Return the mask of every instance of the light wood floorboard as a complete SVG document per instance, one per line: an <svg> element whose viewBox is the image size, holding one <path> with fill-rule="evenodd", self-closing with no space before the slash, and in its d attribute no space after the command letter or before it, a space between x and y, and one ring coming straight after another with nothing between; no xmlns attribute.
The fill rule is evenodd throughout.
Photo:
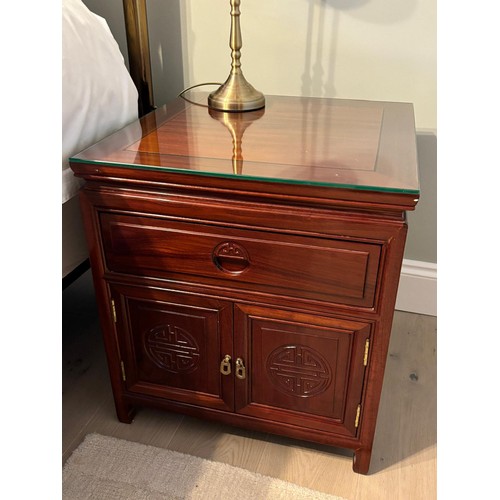
<svg viewBox="0 0 500 500"><path fill-rule="evenodd" d="M352 452L271 435L234 428L173 413L149 409L141 409L131 425L121 423L116 419L90 275L89 271L63 292L62 460L63 464L88 433L94 432L173 450L226 463L292 482L316 490L341 496L351 500L432 500L436 498L436 318L396 311L395 316L369 476L352 473Z"/></svg>

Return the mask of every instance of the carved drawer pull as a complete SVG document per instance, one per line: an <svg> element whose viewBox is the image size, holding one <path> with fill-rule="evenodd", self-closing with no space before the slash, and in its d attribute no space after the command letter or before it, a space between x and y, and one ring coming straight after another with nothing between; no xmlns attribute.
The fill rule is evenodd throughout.
<svg viewBox="0 0 500 500"><path fill-rule="evenodd" d="M231 363L231 356L227 354L221 362L220 366L220 370L221 374L225 375L229 375L231 372L231 366L230 361Z"/></svg>
<svg viewBox="0 0 500 500"><path fill-rule="evenodd" d="M243 361L241 358L237 358L236 363L236 377L242 380L246 378L246 369L244 365Z"/></svg>
<svg viewBox="0 0 500 500"><path fill-rule="evenodd" d="M213 252L213 260L218 269L219 269L230 274L238 274L247 269L250 264L248 254L244 247L234 242L223 242L216 247Z"/></svg>

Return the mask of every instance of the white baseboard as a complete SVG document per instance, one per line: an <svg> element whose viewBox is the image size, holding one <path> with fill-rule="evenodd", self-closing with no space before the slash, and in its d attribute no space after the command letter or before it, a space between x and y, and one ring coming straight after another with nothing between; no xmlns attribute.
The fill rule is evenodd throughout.
<svg viewBox="0 0 500 500"><path fill-rule="evenodd" d="M404 259L400 277L398 293L396 303L396 309L398 310L428 315L437 316L437 264L412 260Z"/></svg>

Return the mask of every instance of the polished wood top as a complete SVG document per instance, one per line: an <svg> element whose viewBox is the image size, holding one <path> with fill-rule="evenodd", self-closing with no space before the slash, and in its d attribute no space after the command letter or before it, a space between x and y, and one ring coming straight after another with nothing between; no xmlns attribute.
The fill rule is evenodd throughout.
<svg viewBox="0 0 500 500"><path fill-rule="evenodd" d="M119 166L129 168L176 172L294 184L315 185L350 189L415 194L418 198L419 188L413 108L412 104L332 99L273 96L266 96L266 106L263 110L241 113L227 113L214 111L180 98L148 115L72 158L72 163L81 163ZM206 94L199 93L194 99L201 104L206 104Z"/></svg>

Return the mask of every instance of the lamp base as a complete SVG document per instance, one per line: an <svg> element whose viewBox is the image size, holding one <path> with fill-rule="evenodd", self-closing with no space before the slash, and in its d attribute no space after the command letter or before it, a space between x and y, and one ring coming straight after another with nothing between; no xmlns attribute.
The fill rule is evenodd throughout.
<svg viewBox="0 0 500 500"><path fill-rule="evenodd" d="M265 98L263 94L255 89L252 85L248 83L241 72L231 73L225 83L215 91L210 94L208 98L208 104L209 108L221 111L237 112L257 110L265 107Z"/></svg>

